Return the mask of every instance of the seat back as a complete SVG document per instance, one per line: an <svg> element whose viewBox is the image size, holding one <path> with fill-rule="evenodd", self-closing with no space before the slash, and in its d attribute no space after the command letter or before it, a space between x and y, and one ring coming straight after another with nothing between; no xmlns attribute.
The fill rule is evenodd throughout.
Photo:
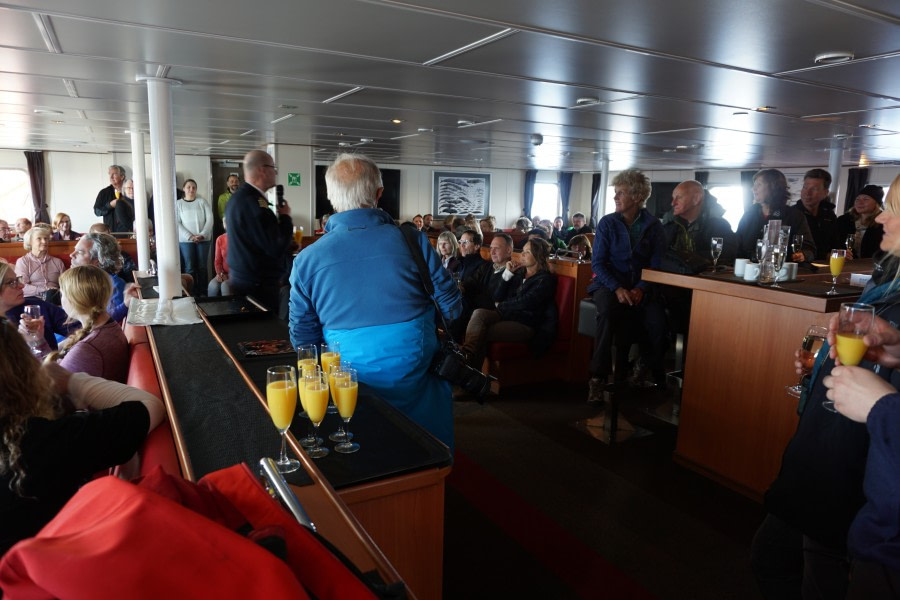
<svg viewBox="0 0 900 600"><path fill-rule="evenodd" d="M557 275L557 282L555 298L555 302L558 312L558 330L556 342L567 342L573 338L575 326L575 294L576 280L570 277Z"/></svg>

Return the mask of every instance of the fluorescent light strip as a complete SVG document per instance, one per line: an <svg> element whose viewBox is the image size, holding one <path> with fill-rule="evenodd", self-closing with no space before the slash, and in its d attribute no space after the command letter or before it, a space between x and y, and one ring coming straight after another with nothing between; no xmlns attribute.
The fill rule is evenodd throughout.
<svg viewBox="0 0 900 600"><path fill-rule="evenodd" d="M62 81L64 86L66 89L69 96L73 98L79 98L74 82L70 79L65 79L65 77Z"/></svg>
<svg viewBox="0 0 900 600"><path fill-rule="evenodd" d="M295 116L294 114L288 114L286 115L281 117L277 119L270 121L270 124L276 124L291 118Z"/></svg>
<svg viewBox="0 0 900 600"><path fill-rule="evenodd" d="M388 139L392 140L396 140L414 137L421 135L418 133L413 133L415 134L410 134L392 137Z"/></svg>
<svg viewBox="0 0 900 600"><path fill-rule="evenodd" d="M240 134L241 137L246 136L257 131L254 129L250 129Z"/></svg>
<svg viewBox="0 0 900 600"><path fill-rule="evenodd" d="M227 144L232 140L225 140L223 141L218 143L218 145L222 145Z"/></svg>
<svg viewBox="0 0 900 600"><path fill-rule="evenodd" d="M363 90L366 88L364 87L359 87L359 86L352 89L332 97L322 101L322 103L328 104Z"/></svg>
<svg viewBox="0 0 900 600"><path fill-rule="evenodd" d="M61 48L50 19L49 15L33 13L33 17L45 44L50 52L58 54L62 54Z"/></svg>
<svg viewBox="0 0 900 600"><path fill-rule="evenodd" d="M169 65L158 65L156 77L159 78L166 78L171 68Z"/></svg>
<svg viewBox="0 0 900 600"><path fill-rule="evenodd" d="M497 33L477 41L424 62L423 65L428 66L434 65L467 52L502 39L519 32L515 29L507 28Z"/></svg>
<svg viewBox="0 0 900 600"><path fill-rule="evenodd" d="M457 127L461 129L465 128L469 128L484 125L491 124L503 121L503 119L488 120L490 121L478 122L464 125L460 125Z"/></svg>
<svg viewBox="0 0 900 600"><path fill-rule="evenodd" d="M661 134L672 133L697 130L704 129L704 127L692 127L690 128L674 129L668 130L664 130L648 132L645 132L641 135L652 135Z"/></svg>
<svg viewBox="0 0 900 600"><path fill-rule="evenodd" d="M76 112L77 115L82 119L87 120L88 118L86 114L83 110L79 109Z"/></svg>

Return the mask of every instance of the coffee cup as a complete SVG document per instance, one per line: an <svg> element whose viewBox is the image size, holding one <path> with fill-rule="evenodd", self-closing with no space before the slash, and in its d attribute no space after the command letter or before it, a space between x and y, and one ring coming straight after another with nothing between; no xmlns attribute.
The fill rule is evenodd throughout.
<svg viewBox="0 0 900 600"><path fill-rule="evenodd" d="M748 263L745 267L743 278L747 281L755 281L758 279L759 273L760 268L758 263Z"/></svg>
<svg viewBox="0 0 900 600"><path fill-rule="evenodd" d="M797 278L798 270L798 264L794 262L785 262L782 268L779 272L778 277L778 281L791 281Z"/></svg>
<svg viewBox="0 0 900 600"><path fill-rule="evenodd" d="M741 258L735 259L734 270L734 275L737 277L743 277L745 273L745 270L750 261L747 259Z"/></svg>

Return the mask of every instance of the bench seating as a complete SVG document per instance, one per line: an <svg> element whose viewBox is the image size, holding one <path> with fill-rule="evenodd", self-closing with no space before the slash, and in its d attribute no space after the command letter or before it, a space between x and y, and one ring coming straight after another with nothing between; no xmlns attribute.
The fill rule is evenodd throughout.
<svg viewBox="0 0 900 600"><path fill-rule="evenodd" d="M127 384L148 392L162 399L162 394L145 327L139 327L126 324L124 328L131 350L130 363ZM171 428L168 419L150 433L139 452L141 458L140 475L146 475L158 465L167 473L178 476L182 475Z"/></svg>
<svg viewBox="0 0 900 600"><path fill-rule="evenodd" d="M573 357L576 351L575 338L577 322L575 311L576 303L576 282L575 278L557 274L557 285L555 298L558 314L558 330L556 338L547 352L542 356L534 358L528 343L518 342L489 342L486 359L487 372L498 378L498 386L513 386L557 379L571 380L568 374L572 373L572 366L580 362Z"/></svg>

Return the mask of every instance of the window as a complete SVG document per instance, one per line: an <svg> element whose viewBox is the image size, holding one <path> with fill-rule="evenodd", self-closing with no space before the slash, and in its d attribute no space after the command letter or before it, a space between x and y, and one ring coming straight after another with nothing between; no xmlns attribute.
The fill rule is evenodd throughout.
<svg viewBox="0 0 900 600"><path fill-rule="evenodd" d="M731 226L732 230L736 232L739 223L744 214L743 195L743 191L741 185L733 185L731 186L717 186L709 188L709 192L717 198L719 204L725 211L723 218L728 221Z"/></svg>
<svg viewBox="0 0 900 600"><path fill-rule="evenodd" d="M531 215L537 215L543 219L552 221L559 213L560 209L558 185L556 183L536 182L534 186L534 192Z"/></svg>
<svg viewBox="0 0 900 600"><path fill-rule="evenodd" d="M6 220L12 228L18 218L26 217L33 221L34 210L29 179L27 173L24 169L0 168L0 219Z"/></svg>

